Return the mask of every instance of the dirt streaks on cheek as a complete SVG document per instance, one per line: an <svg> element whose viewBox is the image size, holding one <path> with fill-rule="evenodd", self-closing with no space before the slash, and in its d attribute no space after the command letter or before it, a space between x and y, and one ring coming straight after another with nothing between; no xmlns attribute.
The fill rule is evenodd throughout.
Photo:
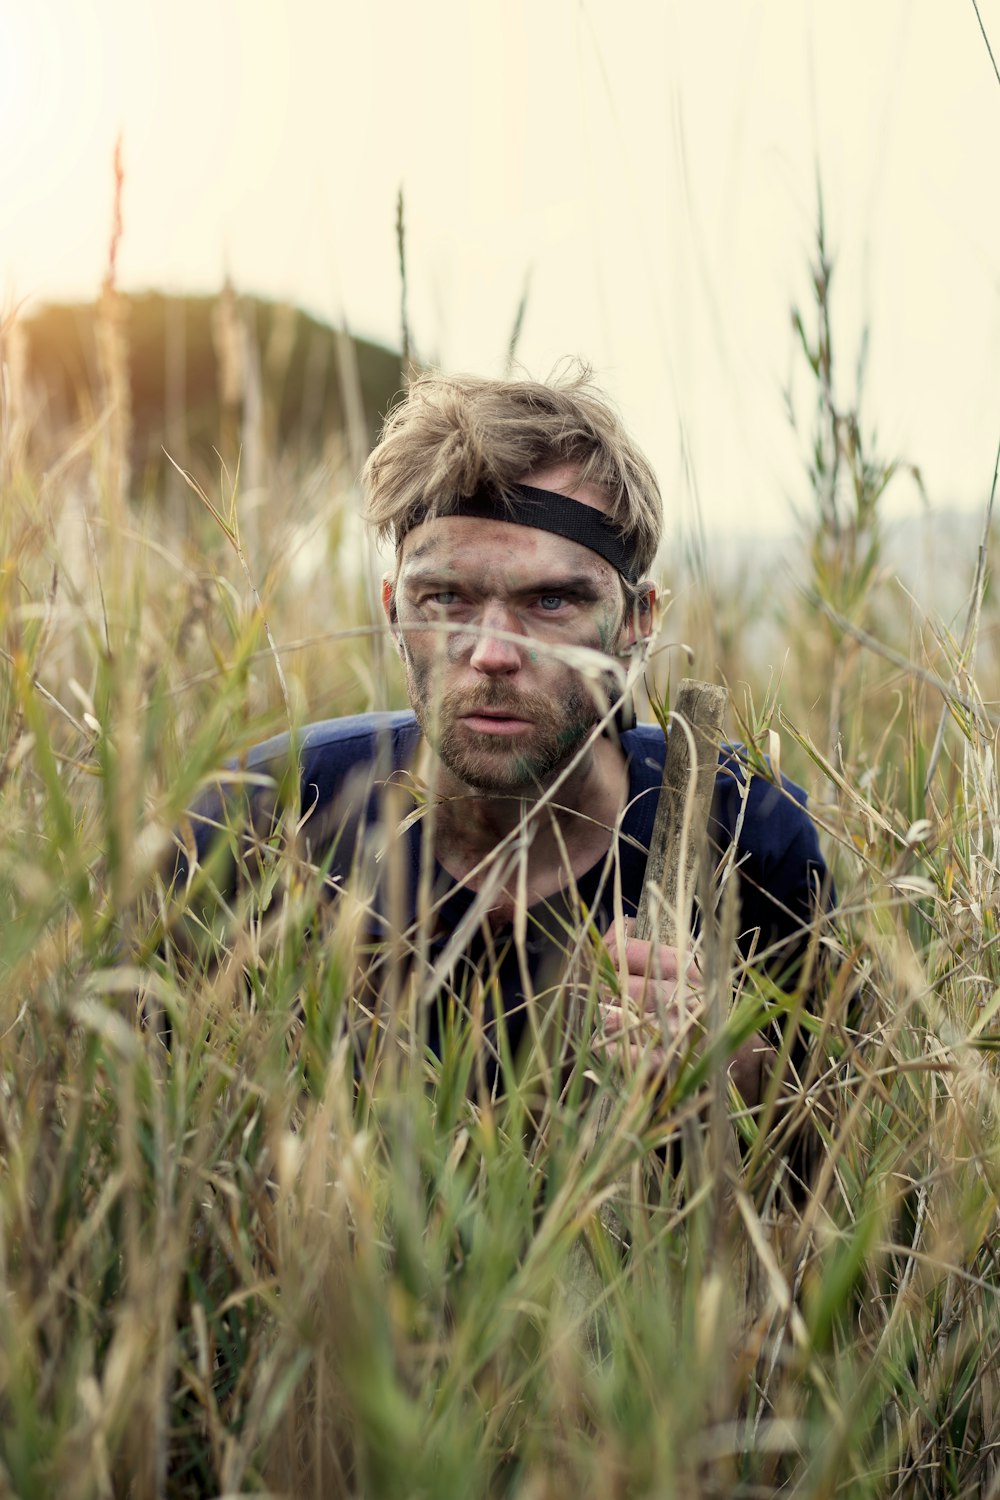
<svg viewBox="0 0 1000 1500"><path fill-rule="evenodd" d="M601 613L597 626L600 649L610 655L615 654L618 635L618 620L605 607Z"/></svg>
<svg viewBox="0 0 1000 1500"><path fill-rule="evenodd" d="M470 654L474 643L474 638L470 633L461 631L452 631L447 634L444 648L447 659L450 664L457 664Z"/></svg>

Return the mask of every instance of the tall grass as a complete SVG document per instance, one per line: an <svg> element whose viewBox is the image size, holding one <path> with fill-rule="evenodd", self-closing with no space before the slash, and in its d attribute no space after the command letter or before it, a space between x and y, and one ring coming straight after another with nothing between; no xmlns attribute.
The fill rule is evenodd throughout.
<svg viewBox="0 0 1000 1500"><path fill-rule="evenodd" d="M32 438L39 417L16 377L15 328L5 324L0 513L0 902L0 1479L17 1496L287 1495L292 1496L975 1496L998 1493L998 1425L997 858L996 685L974 674L971 647L939 624L915 626L888 592L873 605L882 497L890 470L860 444L860 423L837 411L830 376L829 259L821 239L813 309L820 344L799 321L817 400L800 512L811 531L811 588L781 601L781 625L797 647L778 685L720 656L703 601L664 632L691 640L700 675L731 674L737 734L810 782L841 898L835 924L821 937L829 964L815 1013L735 961L726 900L704 942L717 1025L704 1043L682 1044L664 1081L590 1051L597 965L585 925L565 937L585 980L557 1004L538 996L528 1057L501 1056L498 1096L477 1091L489 973L456 994L440 1058L426 1052L419 1023L434 989L419 966L390 970L391 1025L365 1029L377 1002L358 969L371 870L334 906L288 812L254 847L255 879L211 903L212 867L190 893L166 888L171 842L200 790L249 745L292 720L402 702L400 683L384 681L359 555L349 473L297 467L261 444L254 528L242 525L239 476L159 512L128 489L123 328L106 287L103 383L79 429ZM725 1063L743 1037L767 1022L811 1035L803 1069L779 1072L762 1112L752 1117L726 1089ZM584 1300L570 1270L582 1242L598 1273ZM812 1141L809 1181L797 1189L789 1138ZM949 719L932 777L927 766L942 705ZM65 456L43 473L32 456L55 443ZM625 1249L599 1211L613 1194ZM890 660L863 645L866 631L897 652ZM989 593L977 628L993 628ZM606 1096L612 1128L595 1129Z"/></svg>

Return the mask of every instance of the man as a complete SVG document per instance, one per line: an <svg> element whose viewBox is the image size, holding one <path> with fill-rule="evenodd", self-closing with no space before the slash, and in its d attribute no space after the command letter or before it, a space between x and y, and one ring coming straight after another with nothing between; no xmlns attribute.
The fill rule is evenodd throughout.
<svg viewBox="0 0 1000 1500"><path fill-rule="evenodd" d="M627 934L640 897L666 746L657 726L615 727L610 709L622 696L620 662L650 635L656 587L648 576L663 528L657 480L604 397L580 374L552 384L425 375L392 414L363 474L368 520L396 554L382 585L382 605L404 668L411 711L328 721L305 730L299 746L301 830L309 859L324 870L332 895L362 892L368 937L375 937L368 992L413 983L431 1047L440 1048L448 1016L474 1007L488 1058L483 1077L495 1088L499 1066L593 978L593 934L607 933L621 970L618 994L599 989L601 1029L612 1046L631 1009L681 1026L701 983L696 964ZM800 790L747 777L733 751L722 757L710 833L720 857L737 838L741 946L791 982L804 956L826 872ZM758 1100L766 1049L753 1040L734 1057L731 1073L748 1104ZM281 736L251 753L247 770L278 781L289 760L289 737ZM207 848L210 819L197 836L199 854Z"/></svg>

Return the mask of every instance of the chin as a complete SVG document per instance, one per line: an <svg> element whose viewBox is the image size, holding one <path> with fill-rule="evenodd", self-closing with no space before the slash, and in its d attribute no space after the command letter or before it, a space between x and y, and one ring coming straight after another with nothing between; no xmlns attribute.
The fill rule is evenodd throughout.
<svg viewBox="0 0 1000 1500"><path fill-rule="evenodd" d="M539 791L542 778L537 772L535 758L514 750L501 757L498 753L467 751L453 753L448 746L441 746L438 751L441 761L458 780L475 792L514 795L534 795Z"/></svg>
<svg viewBox="0 0 1000 1500"><path fill-rule="evenodd" d="M470 745L466 734L463 743L457 743L458 735L450 733L444 736L436 748L442 762L454 776L474 791L495 795L536 797L571 760L585 736L580 736L570 748L562 743L537 744L532 735L520 736L499 748L483 735L483 745Z"/></svg>

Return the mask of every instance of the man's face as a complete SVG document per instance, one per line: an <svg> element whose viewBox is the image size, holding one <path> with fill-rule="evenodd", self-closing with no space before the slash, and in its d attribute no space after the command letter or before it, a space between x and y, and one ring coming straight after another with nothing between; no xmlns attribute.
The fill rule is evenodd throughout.
<svg viewBox="0 0 1000 1500"><path fill-rule="evenodd" d="M616 652L627 633L622 585L612 565L588 548L552 533L507 522L453 516L437 518L414 528L404 539L395 583L383 583L383 601L406 668L408 693L421 728L446 769L464 786L491 793L536 796L572 758L601 716L600 694L566 658L582 645L606 654ZM573 486L573 474L562 468L532 474L525 482L565 493L604 510L598 492Z"/></svg>

